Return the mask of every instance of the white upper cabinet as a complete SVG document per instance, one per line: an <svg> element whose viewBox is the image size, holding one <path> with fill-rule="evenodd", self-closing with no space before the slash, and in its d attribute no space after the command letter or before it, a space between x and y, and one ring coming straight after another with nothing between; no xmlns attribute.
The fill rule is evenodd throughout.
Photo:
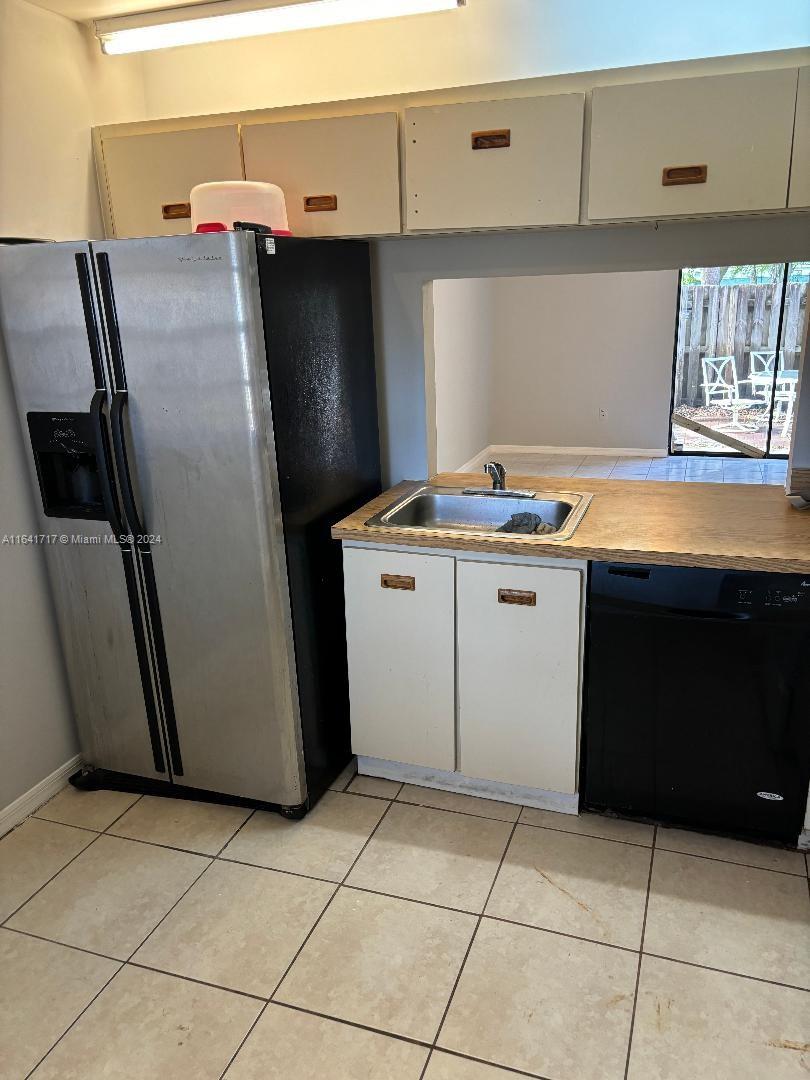
<svg viewBox="0 0 810 1080"><path fill-rule="evenodd" d="M795 68L595 88L593 92L588 208L588 218L594 221L783 209L787 203L797 72Z"/></svg>
<svg viewBox="0 0 810 1080"><path fill-rule="evenodd" d="M113 236L117 238L183 234L192 231L188 204L191 188L200 183L224 180L239 180L243 179L238 129L236 124L178 131L102 137L102 151Z"/></svg>
<svg viewBox="0 0 810 1080"><path fill-rule="evenodd" d="M790 186L788 205L792 207L810 207L810 67L800 68L799 74L792 163L791 167Z"/></svg>
<svg viewBox="0 0 810 1080"><path fill-rule="evenodd" d="M296 236L349 236L382 235L400 232L399 161L397 113L391 112L363 115L242 125L242 138L246 180L275 182L284 191L290 228Z"/></svg>
<svg viewBox="0 0 810 1080"><path fill-rule="evenodd" d="M584 93L557 95L413 108L404 111L405 176L407 206L406 223L408 230L437 230L526 227L577 223L579 215L584 104Z"/></svg>

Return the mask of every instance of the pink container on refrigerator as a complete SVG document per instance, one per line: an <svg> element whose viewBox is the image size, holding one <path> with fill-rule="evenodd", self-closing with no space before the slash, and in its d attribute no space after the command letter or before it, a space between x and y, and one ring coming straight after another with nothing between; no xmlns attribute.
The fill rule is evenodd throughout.
<svg viewBox="0 0 810 1080"><path fill-rule="evenodd" d="M192 188L190 195L192 232L208 232L232 230L235 222L263 225L270 229L273 234L290 236L284 194L280 187L268 182L244 181L225 181L199 184Z"/></svg>

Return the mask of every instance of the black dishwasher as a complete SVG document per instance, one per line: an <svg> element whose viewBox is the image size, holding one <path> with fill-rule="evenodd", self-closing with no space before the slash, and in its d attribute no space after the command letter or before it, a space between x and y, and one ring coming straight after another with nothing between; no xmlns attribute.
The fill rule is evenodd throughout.
<svg viewBox="0 0 810 1080"><path fill-rule="evenodd" d="M802 828L810 778L810 579L796 575L638 565L592 564L590 580L583 759L584 804L589 808L654 818L661 821L795 843Z"/></svg>

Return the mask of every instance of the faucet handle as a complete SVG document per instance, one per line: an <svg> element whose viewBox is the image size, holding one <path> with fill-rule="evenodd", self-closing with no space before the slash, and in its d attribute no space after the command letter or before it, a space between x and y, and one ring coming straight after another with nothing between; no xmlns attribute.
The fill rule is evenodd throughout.
<svg viewBox="0 0 810 1080"><path fill-rule="evenodd" d="M498 462L492 461L484 464L484 472L491 477L494 490L504 490L506 485L506 472L504 466Z"/></svg>

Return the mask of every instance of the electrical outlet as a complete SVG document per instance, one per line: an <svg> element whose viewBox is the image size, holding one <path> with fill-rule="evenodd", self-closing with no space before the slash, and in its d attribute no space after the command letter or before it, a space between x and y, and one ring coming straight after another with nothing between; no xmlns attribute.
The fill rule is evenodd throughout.
<svg viewBox="0 0 810 1080"><path fill-rule="evenodd" d="M608 413L606 408L600 406L599 411L599 417L600 421L606 421L608 417Z"/></svg>

